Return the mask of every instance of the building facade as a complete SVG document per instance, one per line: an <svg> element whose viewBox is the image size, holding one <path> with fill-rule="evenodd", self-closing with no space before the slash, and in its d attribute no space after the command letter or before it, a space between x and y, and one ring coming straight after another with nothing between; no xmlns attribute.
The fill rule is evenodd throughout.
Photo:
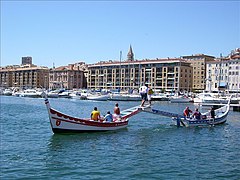
<svg viewBox="0 0 240 180"><path fill-rule="evenodd" d="M23 89L30 88L48 88L49 83L48 78L49 80L49 69L46 67L41 67L31 64L25 64L27 65L16 66L18 65L12 66L1 67L0 72L0 86L5 88L12 87L18 87Z"/></svg>
<svg viewBox="0 0 240 180"><path fill-rule="evenodd" d="M192 86L193 90L200 91L205 90L206 86L206 63L214 60L215 57L202 54L195 54L197 55L186 56L182 56L181 58L190 62L192 67L193 67L193 82Z"/></svg>
<svg viewBox="0 0 240 180"><path fill-rule="evenodd" d="M52 89L64 88L67 89L82 88L86 88L87 82L86 77L85 79L85 74L87 70L87 66L83 62L79 62L81 63L70 64L67 66L63 66L56 68L54 68L50 69L49 78L49 88Z"/></svg>
<svg viewBox="0 0 240 180"><path fill-rule="evenodd" d="M240 50L239 48L235 50L237 51L231 53L228 58L217 60L212 62L208 62L207 64L206 77L207 75L206 81L207 87L206 85L206 90L212 92L224 91L231 92L239 92L240 90Z"/></svg>
<svg viewBox="0 0 240 180"><path fill-rule="evenodd" d="M121 62L122 61L102 61L98 63L89 65L88 68L88 88L93 89L120 89L124 90L133 89L138 89L142 84L146 83L150 85L155 91L192 91L192 68L189 63L181 59L159 59L151 60L145 59L147 60L134 60L136 61L129 60Z"/></svg>

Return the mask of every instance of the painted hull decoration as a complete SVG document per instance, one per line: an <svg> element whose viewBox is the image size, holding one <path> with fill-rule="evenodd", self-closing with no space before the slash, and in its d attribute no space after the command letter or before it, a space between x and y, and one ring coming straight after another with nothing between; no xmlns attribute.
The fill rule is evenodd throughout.
<svg viewBox="0 0 240 180"><path fill-rule="evenodd" d="M128 124L128 118L142 111L142 109L137 106L126 110L121 112L121 118L113 122L100 121L96 121L92 120L89 118L79 118L70 116L51 108L50 104L47 98L45 98L45 103L48 111L49 117L50 122L52 130L55 133L77 132L87 132L108 131L112 131L124 128L126 128Z"/></svg>
<svg viewBox="0 0 240 180"><path fill-rule="evenodd" d="M212 126L225 123L227 120L227 116L229 112L230 106L230 99L228 103L229 104L227 104L220 108L215 110L215 118L211 118L210 116L210 112L208 112L202 113L202 118L199 120L192 118L186 118L182 115L181 115L174 113L162 111L150 108L144 109L143 111L168 117L172 117L173 122L178 126L192 127L201 126Z"/></svg>

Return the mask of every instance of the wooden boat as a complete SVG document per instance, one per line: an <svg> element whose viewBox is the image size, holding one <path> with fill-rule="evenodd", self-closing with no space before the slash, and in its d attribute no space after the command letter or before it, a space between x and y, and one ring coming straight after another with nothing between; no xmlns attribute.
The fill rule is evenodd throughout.
<svg viewBox="0 0 240 180"><path fill-rule="evenodd" d="M202 112L201 119L190 118L186 118L182 117L179 119L179 117L174 117L172 118L176 125L184 126L189 127L203 126L207 126L212 125L210 126L222 124L226 122L227 120L227 116L229 112L230 106L229 104L228 104L224 106L215 110L215 118L211 118L210 113L211 112L207 112L203 113Z"/></svg>
<svg viewBox="0 0 240 180"><path fill-rule="evenodd" d="M71 116L58 111L54 109L50 106L49 100L45 97L45 103L48 111L49 117L50 122L52 130L55 133L77 132L86 132L107 131L112 131L120 129L127 127L128 123L128 118L140 112L142 109L137 106L126 110L121 112L121 118L118 118L116 121L112 122L107 122L102 120L100 121L96 121L92 120L89 118L80 118Z"/></svg>
<svg viewBox="0 0 240 180"><path fill-rule="evenodd" d="M167 112L150 108L144 109L144 111L163 116L172 117L173 122L178 126L192 127L201 126L207 126L211 125L211 126L225 123L227 120L227 116L229 112L230 106L230 99L227 104L220 108L214 110L215 112L215 118L211 118L210 114L210 110L209 112L202 113L201 119L187 118L186 118L182 115L177 114L175 113Z"/></svg>

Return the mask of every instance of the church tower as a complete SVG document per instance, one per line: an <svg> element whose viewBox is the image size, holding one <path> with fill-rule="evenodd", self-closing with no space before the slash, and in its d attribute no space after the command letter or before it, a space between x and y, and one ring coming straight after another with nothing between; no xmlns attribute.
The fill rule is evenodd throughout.
<svg viewBox="0 0 240 180"><path fill-rule="evenodd" d="M130 48L129 51L127 55L127 60L130 61L134 61L134 56L131 45L130 44Z"/></svg>

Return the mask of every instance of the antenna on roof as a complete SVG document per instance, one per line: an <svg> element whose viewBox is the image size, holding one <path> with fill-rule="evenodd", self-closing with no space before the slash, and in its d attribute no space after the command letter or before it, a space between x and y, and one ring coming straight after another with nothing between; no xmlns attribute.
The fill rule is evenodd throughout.
<svg viewBox="0 0 240 180"><path fill-rule="evenodd" d="M55 65L53 61L53 67L55 70Z"/></svg>

